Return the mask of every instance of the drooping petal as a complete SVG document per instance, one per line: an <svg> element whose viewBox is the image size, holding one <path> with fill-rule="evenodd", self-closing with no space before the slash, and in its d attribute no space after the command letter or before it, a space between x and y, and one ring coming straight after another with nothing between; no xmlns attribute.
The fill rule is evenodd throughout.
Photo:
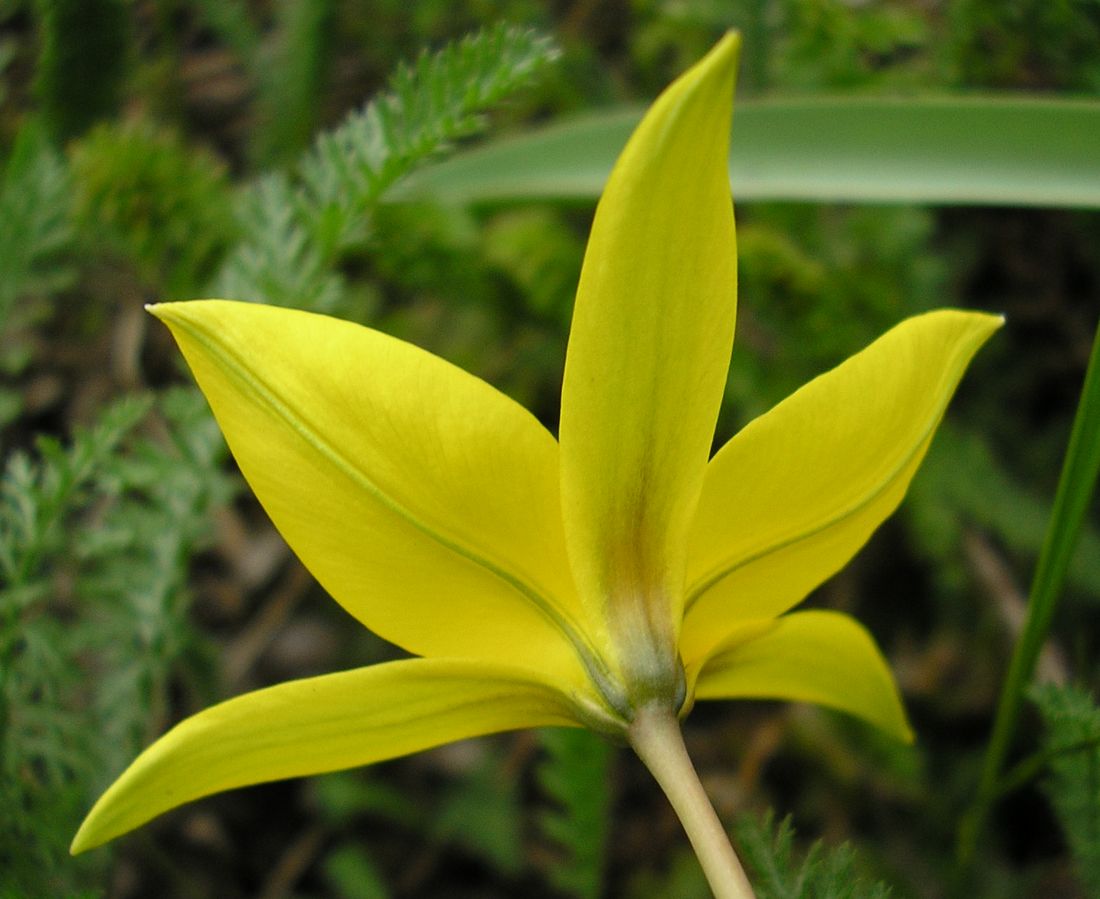
<svg viewBox="0 0 1100 899"><path fill-rule="evenodd" d="M685 664L697 663L739 620L779 616L844 565L901 501L967 364L984 341L1003 323L997 316L944 309L907 320L833 370L812 381L733 437L710 462L692 531L688 602L681 643Z"/></svg>
<svg viewBox="0 0 1100 899"><path fill-rule="evenodd" d="M556 442L527 411L485 383L423 350L368 328L326 317L288 309L222 301L163 304L151 310L169 325L210 404L246 479L291 547L334 598L371 630L415 653L516 663L574 682L585 677L570 636L583 642L575 591L570 582L559 510Z"/></svg>
<svg viewBox="0 0 1100 899"><path fill-rule="evenodd" d="M883 657L868 632L851 617L834 611L815 610L788 614L772 622L748 621L731 632L702 668L697 680L695 696L700 699L752 698L810 702L843 711L866 720L905 742L913 740L895 682Z"/></svg>
<svg viewBox="0 0 1100 899"><path fill-rule="evenodd" d="M703 60L670 86L649 110L617 162L598 206L578 290L565 369L560 430L563 510L571 562L583 599L610 619L620 638L626 628L614 622L625 617L654 630L657 642L674 644L682 596L687 534L709 452L728 365L735 317L736 253L727 163L732 93L739 42L730 34Z"/></svg>
<svg viewBox="0 0 1100 899"><path fill-rule="evenodd" d="M576 723L567 696L537 681L521 670L453 660L410 659L281 684L223 702L186 719L143 752L96 803L73 840L71 852L78 853L106 842L185 802L240 786L349 768L401 756L456 740L510 729Z"/></svg>

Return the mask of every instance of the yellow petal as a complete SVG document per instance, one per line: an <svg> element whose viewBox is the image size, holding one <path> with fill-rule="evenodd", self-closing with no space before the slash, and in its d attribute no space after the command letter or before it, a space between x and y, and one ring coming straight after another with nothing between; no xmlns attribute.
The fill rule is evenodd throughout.
<svg viewBox="0 0 1100 899"><path fill-rule="evenodd" d="M696 663L741 620L780 615L843 566L901 501L963 372L976 350L1003 323L999 317L944 309L907 320L832 371L812 381L731 439L710 463L693 528L689 569L689 595L681 645L686 664Z"/></svg>
<svg viewBox="0 0 1100 899"><path fill-rule="evenodd" d="M673 645L682 599L687 534L708 456L727 369L735 319L736 255L727 163L732 93L739 41L732 33L699 63L668 88L647 113L616 164L596 212L576 300L563 385L561 427L563 511L571 562L584 600L608 617L622 636L622 618L653 629L656 643Z"/></svg>
<svg viewBox="0 0 1100 899"><path fill-rule="evenodd" d="M760 621L747 621L729 635L704 666L697 680L696 697L702 699L754 698L810 702L843 711L866 720L905 742L913 739L896 686L887 665L869 633L851 617L832 611L817 610L793 613L775 620L773 626L763 630Z"/></svg>
<svg viewBox="0 0 1100 899"><path fill-rule="evenodd" d="M159 305L151 311L169 325L215 414L244 475L287 542L331 595L368 628L415 653L515 663L576 682L585 677L573 643L584 639L565 553L558 494L557 446L551 435L524 409L477 378L416 347L359 325L298 311L222 300Z"/></svg>
<svg viewBox="0 0 1100 899"><path fill-rule="evenodd" d="M76 854L126 833L167 810L206 795L246 785L349 768L408 754L455 740L516 728L576 724L567 697L514 669L447 660L411 659L281 684L225 701L183 721L142 753L96 803L74 838L71 851Z"/></svg>

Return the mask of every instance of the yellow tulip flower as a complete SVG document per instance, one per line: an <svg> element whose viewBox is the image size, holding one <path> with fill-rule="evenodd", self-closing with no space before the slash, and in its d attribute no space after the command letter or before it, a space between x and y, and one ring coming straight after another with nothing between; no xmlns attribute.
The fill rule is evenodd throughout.
<svg viewBox="0 0 1100 899"><path fill-rule="evenodd" d="M751 894L683 750L678 722L698 699L763 698L816 702L861 717L902 740L912 739L894 681L872 638L853 618L829 610L790 612L813 588L841 568L900 502L971 356L1002 322L994 316L946 309L910 319L747 426L709 459L733 339L736 302L736 248L727 164L738 37L731 33L657 99L622 152L599 203L583 267L567 353L559 438L493 387L413 345L359 325L294 310L218 300L162 304L150 310L171 328L247 480L287 542L333 598L366 627L418 657L263 688L222 703L181 722L141 754L94 806L72 843L74 853L101 844L186 801L243 785L364 765L480 734L545 725L585 726L630 741L670 796L720 897Z"/></svg>

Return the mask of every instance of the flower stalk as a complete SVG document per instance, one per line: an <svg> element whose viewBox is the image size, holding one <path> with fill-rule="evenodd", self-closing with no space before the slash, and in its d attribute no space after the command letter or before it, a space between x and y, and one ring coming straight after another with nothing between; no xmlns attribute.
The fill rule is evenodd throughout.
<svg viewBox="0 0 1100 899"><path fill-rule="evenodd" d="M671 710L664 706L655 704L640 709L628 732L628 738L636 753L660 785L681 821L716 899L754 899L754 892L722 824L705 792L686 749L679 722Z"/></svg>

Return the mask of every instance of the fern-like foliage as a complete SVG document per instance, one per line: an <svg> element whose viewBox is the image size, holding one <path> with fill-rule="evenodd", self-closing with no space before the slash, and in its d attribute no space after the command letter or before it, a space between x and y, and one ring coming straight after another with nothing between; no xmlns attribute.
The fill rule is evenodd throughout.
<svg viewBox="0 0 1100 899"><path fill-rule="evenodd" d="M451 44L434 54L423 53L414 64L400 66L391 78L386 90L332 131L322 134L300 165L306 209L321 246L331 253L362 240L365 217L389 187L420 163L481 128L485 111L524 84L558 52L547 38L528 30L500 25Z"/></svg>
<svg viewBox="0 0 1100 899"><path fill-rule="evenodd" d="M199 391L180 388L159 396L156 409L164 424L161 439L140 438L129 442L124 453L111 456L100 475L99 485L114 497L106 511L99 514L94 526L74 533L71 550L81 567L74 591L85 600L84 611L118 636L103 647L94 703L104 720L100 727L109 755L97 774L106 780L131 760L133 747L144 744L159 727L167 679L175 663L202 648L193 638L187 614L190 596L187 587L190 558L212 538L211 510L230 501L238 485L223 473L225 443Z"/></svg>
<svg viewBox="0 0 1100 899"><path fill-rule="evenodd" d="M558 52L548 39L526 30L501 26L478 33L399 68L385 91L334 129L321 135L299 163L294 177L281 174L268 175L250 188L239 205L238 221L243 239L227 256L211 287L212 294L328 312L347 313L348 292L334 267L344 253L365 241L370 217L386 190L420 163L446 149L455 140L473 133L482 125L484 111L524 84Z"/></svg>
<svg viewBox="0 0 1100 899"><path fill-rule="evenodd" d="M73 238L70 209L71 181L63 160L50 144L42 128L32 122L20 130L0 179L0 375L6 379L18 375L30 361L33 351L30 329L50 313L49 296L71 282L73 272L66 257ZM15 418L22 400L18 392L0 387L0 426Z"/></svg>
<svg viewBox="0 0 1100 899"><path fill-rule="evenodd" d="M567 894L582 899L595 899L602 894L612 797L610 782L612 749L602 738L588 731L579 729L549 729L539 732L545 754L537 769L537 781L551 804L541 811L537 821L542 833L564 853L562 859L550 869L549 874L554 885Z"/></svg>
<svg viewBox="0 0 1100 899"><path fill-rule="evenodd" d="M1049 775L1044 785L1067 837L1078 875L1089 895L1100 895L1100 709L1091 695L1077 687L1048 684L1035 687L1030 694L1038 706L1045 724L1043 743L1049 762Z"/></svg>
<svg viewBox="0 0 1100 899"><path fill-rule="evenodd" d="M264 178L240 197L237 213L238 223L247 238L235 246L222 266L210 291L212 295L307 309L317 312L333 313L342 306L346 293L345 282L326 261L297 214L297 201L294 189L285 175L273 174Z"/></svg>
<svg viewBox="0 0 1100 899"><path fill-rule="evenodd" d="M6 164L0 184L0 330L10 320L15 300L29 295L42 296L63 287L71 280L72 272L64 263L64 255L72 240L72 228L69 220L71 183L64 161L50 144L41 128L31 123L21 129Z"/></svg>
<svg viewBox="0 0 1100 899"><path fill-rule="evenodd" d="M30 890L37 872L60 863L62 846L50 838L50 822L42 819L52 806L72 809L78 800L69 788L76 779L87 776L96 753L94 728L84 727L65 697L75 687L71 660L71 569L65 563L66 530L75 510L88 506L93 482L107 459L146 413L149 403L132 399L108 409L94 429L78 434L67 451L54 440L41 439L37 458L20 452L9 457L0 487L0 715L0 869L4 888Z"/></svg>
<svg viewBox="0 0 1100 899"><path fill-rule="evenodd" d="M68 447L51 438L40 438L34 453L12 453L0 480L0 895L68 895L78 887L78 871L104 860L70 861L66 852L74 821L146 738L164 701L165 681L172 667L191 645L186 611L188 559L207 537L211 507L227 499L232 489L221 470L223 442L194 390L165 395L151 419L151 398L127 398L106 409L94 427L77 432ZM158 440L140 434L142 425L161 431Z"/></svg>
<svg viewBox="0 0 1100 899"><path fill-rule="evenodd" d="M858 875L855 853L847 844L829 849L817 841L799 859L794 840L795 834L788 818L776 823L770 810L761 821L751 816L743 816L735 825L735 841L759 899L887 899L891 891L882 883L870 883Z"/></svg>

